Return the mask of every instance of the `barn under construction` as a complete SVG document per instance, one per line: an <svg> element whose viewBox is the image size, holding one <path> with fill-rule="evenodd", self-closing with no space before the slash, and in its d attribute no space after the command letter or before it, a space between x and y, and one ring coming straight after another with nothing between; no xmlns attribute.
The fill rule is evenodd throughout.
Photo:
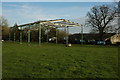
<svg viewBox="0 0 120 80"><path fill-rule="evenodd" d="M14 30L14 41L16 41L16 33L15 28L18 28L20 30L19 35L20 33L19 38L19 40L21 44L23 40L22 31L22 30L26 28L29 29L25 32L27 32L27 41L29 45L31 41L31 30L33 26L36 26L37 29L39 34L38 38L39 40L39 45L41 45L41 28L45 27L46 29L53 28L57 29L60 28L64 28L67 34L69 34L69 27L71 27L82 26L80 24L72 22L68 20L62 19L58 19L54 20L43 20L42 22L42 20L31 23L29 23L21 25L15 25L12 27ZM68 42L69 38L68 40L69 35L67 35L66 38L66 42L67 46L68 44L69 40ZM58 33L56 29L56 31L56 43L58 43L57 39ZM8 35L10 36L12 35ZM9 38L10 41L10 37Z"/></svg>

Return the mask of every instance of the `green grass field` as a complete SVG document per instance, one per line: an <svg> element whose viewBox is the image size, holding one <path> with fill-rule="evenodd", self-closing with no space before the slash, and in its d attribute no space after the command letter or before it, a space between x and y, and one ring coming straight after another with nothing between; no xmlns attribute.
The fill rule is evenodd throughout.
<svg viewBox="0 0 120 80"><path fill-rule="evenodd" d="M82 46L78 44L76 45L72 45L72 47L65 47L65 45L63 44L51 44L43 43L42 46L38 46L37 43L31 43L31 45L29 47L26 42L22 44L11 42L3 42L3 47L2 52L3 52L2 56L3 60L3 78L117 78L118 64L118 48L113 46L100 46L94 45L96 46L88 45L84 45Z"/></svg>

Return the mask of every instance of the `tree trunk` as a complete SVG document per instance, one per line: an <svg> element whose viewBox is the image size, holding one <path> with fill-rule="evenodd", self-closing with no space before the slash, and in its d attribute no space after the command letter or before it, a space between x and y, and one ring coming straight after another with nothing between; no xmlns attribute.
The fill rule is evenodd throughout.
<svg viewBox="0 0 120 80"><path fill-rule="evenodd" d="M103 34L104 36L103 32L101 33L99 33L99 40L101 40L102 42L103 38Z"/></svg>
<svg viewBox="0 0 120 80"><path fill-rule="evenodd" d="M103 34L104 36L103 29L104 28L100 27L101 28L99 34L99 40L101 40L102 42L103 38Z"/></svg>

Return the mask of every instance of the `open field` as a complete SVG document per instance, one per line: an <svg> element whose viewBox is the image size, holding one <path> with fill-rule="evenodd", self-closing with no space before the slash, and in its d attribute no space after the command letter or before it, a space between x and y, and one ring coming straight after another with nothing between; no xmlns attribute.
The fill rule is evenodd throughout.
<svg viewBox="0 0 120 80"><path fill-rule="evenodd" d="M8 42L3 42L3 78L117 78L118 64L118 48L113 46L100 46L94 45L96 46L88 45L82 46L78 44L76 45L72 45L72 47L65 47L65 45L63 44L49 44L43 43L42 46L38 46L37 43L32 43L31 46L28 46L27 43L19 44L20 43Z"/></svg>

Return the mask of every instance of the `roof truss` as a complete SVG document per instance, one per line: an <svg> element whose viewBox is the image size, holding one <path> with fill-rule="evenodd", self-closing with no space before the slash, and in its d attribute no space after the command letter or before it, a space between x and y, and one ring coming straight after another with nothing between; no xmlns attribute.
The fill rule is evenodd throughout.
<svg viewBox="0 0 120 80"><path fill-rule="evenodd" d="M52 26L50 27L57 28L65 27L69 27L82 26L80 24L72 22L68 20L62 19L57 19L55 20L48 20L38 21L31 23L20 25L16 26L18 27L29 26L30 25L39 24L47 26Z"/></svg>

